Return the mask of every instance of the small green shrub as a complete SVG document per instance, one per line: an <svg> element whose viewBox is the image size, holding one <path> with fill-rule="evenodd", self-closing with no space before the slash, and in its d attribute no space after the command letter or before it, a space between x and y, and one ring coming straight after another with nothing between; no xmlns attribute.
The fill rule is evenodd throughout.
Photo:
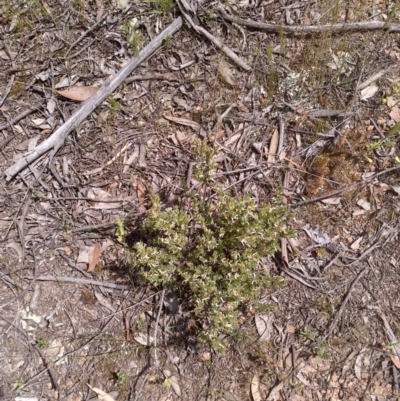
<svg viewBox="0 0 400 401"><path fill-rule="evenodd" d="M201 327L199 339L210 343L215 348L223 350L224 346L219 337L220 333L231 334L238 327L237 316L238 306L257 301L261 289L282 283L281 278L272 278L259 262L260 258L270 255L278 250L280 238L293 235L288 226L291 216L288 208L265 203L260 206L248 196L237 198L223 192L212 182L213 172L212 151L203 148L202 159L198 161L196 175L214 191L215 197L206 201L197 195L190 196L188 209L176 207L163 210L158 198L154 196L152 207L142 225L140 230L141 240L133 244L132 257L136 274L142 283L150 283L160 289L172 289L179 292L189 310L193 312L198 323Z"/></svg>
<svg viewBox="0 0 400 401"><path fill-rule="evenodd" d="M175 1L173 0L155 0L156 3L161 10L162 13L165 14L172 10L173 9L175 5Z"/></svg>
<svg viewBox="0 0 400 401"><path fill-rule="evenodd" d="M127 384L129 380L129 378L127 374L122 372L115 372L114 375L115 381L118 385L123 386Z"/></svg>

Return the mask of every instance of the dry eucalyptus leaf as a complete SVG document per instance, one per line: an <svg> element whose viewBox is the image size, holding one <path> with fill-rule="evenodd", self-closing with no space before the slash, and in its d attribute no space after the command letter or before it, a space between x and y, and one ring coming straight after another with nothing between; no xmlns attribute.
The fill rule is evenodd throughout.
<svg viewBox="0 0 400 401"><path fill-rule="evenodd" d="M260 382L259 377L257 374L253 376L251 383L251 393L253 400L254 401L261 401L262 399L260 393Z"/></svg>
<svg viewBox="0 0 400 401"><path fill-rule="evenodd" d="M24 141L16 146L15 149L19 151L24 151L28 150L29 151L33 149L36 145L40 137L40 134L30 138L29 138Z"/></svg>
<svg viewBox="0 0 400 401"><path fill-rule="evenodd" d="M333 198L328 198L321 200L321 202L326 204L333 205L337 205L341 203L341 198L339 197L331 197Z"/></svg>
<svg viewBox="0 0 400 401"><path fill-rule="evenodd" d="M400 195L400 185L392 185L390 187L398 194L396 195Z"/></svg>
<svg viewBox="0 0 400 401"><path fill-rule="evenodd" d="M369 86L362 90L361 90L360 94L360 98L361 100L365 100L370 98L374 96L378 90L379 88L375 85L373 84Z"/></svg>
<svg viewBox="0 0 400 401"><path fill-rule="evenodd" d="M364 354L367 350L367 348L363 348L360 352L356 359L354 369L355 376L356 376L358 380L361 380L361 371L363 364L363 360Z"/></svg>
<svg viewBox="0 0 400 401"><path fill-rule="evenodd" d="M276 128L272 136L269 149L267 160L269 165L273 164L273 163L275 160L275 158L278 146L279 140L279 133L277 128Z"/></svg>
<svg viewBox="0 0 400 401"><path fill-rule="evenodd" d="M134 340L140 344L145 346L149 346L153 344L154 340L153 337L143 333L138 333L134 336Z"/></svg>
<svg viewBox="0 0 400 401"><path fill-rule="evenodd" d="M81 248L80 247L78 257L76 263L78 265L85 265L89 263L89 256L93 248L85 246Z"/></svg>
<svg viewBox="0 0 400 401"><path fill-rule="evenodd" d="M44 118L35 118L37 119L32 119L32 122L37 126L39 126L45 123L46 121L46 119Z"/></svg>
<svg viewBox="0 0 400 401"><path fill-rule="evenodd" d="M22 260L23 252L22 248L20 244L12 240L4 246L7 248L12 248L18 256L20 261Z"/></svg>
<svg viewBox="0 0 400 401"><path fill-rule="evenodd" d="M94 294L99 303L100 304L109 310L113 313L117 312L116 311L116 308L112 306L112 304L100 293L96 291L95 290Z"/></svg>
<svg viewBox="0 0 400 401"><path fill-rule="evenodd" d="M70 86L71 82L75 77L76 76L72 76L70 77L66 77L64 78L59 82L55 85L55 89L59 89L65 87Z"/></svg>
<svg viewBox="0 0 400 401"><path fill-rule="evenodd" d="M317 230L313 229L307 224L307 225L303 227L303 229L312 240L321 245L330 243L331 241L328 234L321 232Z"/></svg>
<svg viewBox="0 0 400 401"><path fill-rule="evenodd" d="M87 271L89 272L93 271L100 260L101 250L101 245L98 243L97 243L92 247L92 251L89 255L89 266Z"/></svg>
<svg viewBox="0 0 400 401"><path fill-rule="evenodd" d="M396 368L400 370L400 360L397 356L393 356L392 354L391 358L392 362L396 367Z"/></svg>
<svg viewBox="0 0 400 401"><path fill-rule="evenodd" d="M369 211L371 208L371 203L366 201L367 200L361 199L357 201L357 205L364 209L364 210Z"/></svg>
<svg viewBox="0 0 400 401"><path fill-rule="evenodd" d="M60 95L71 100L81 102L85 101L95 94L99 89L99 87L95 86L77 86L61 91L55 91Z"/></svg>
<svg viewBox="0 0 400 401"><path fill-rule="evenodd" d="M92 387L88 384L87 384L90 389L95 392L100 400L105 401L115 401L113 397L109 394L100 389L93 387Z"/></svg>
<svg viewBox="0 0 400 401"><path fill-rule="evenodd" d="M201 128L201 126L196 122L192 120L181 118L165 115L162 117L177 124L188 126L196 131L199 131Z"/></svg>
<svg viewBox="0 0 400 401"><path fill-rule="evenodd" d="M52 114L53 114L54 111L56 106L56 102L54 97L51 97L47 103L47 106L46 107L49 113Z"/></svg>
<svg viewBox="0 0 400 401"><path fill-rule="evenodd" d="M96 15L96 22L99 22L103 16L104 14L104 2L102 1L97 3L98 7L98 9Z"/></svg>
<svg viewBox="0 0 400 401"><path fill-rule="evenodd" d="M179 385L178 380L175 376L172 376L168 379L170 379L171 386L175 393L180 397L181 397L181 389Z"/></svg>
<svg viewBox="0 0 400 401"><path fill-rule="evenodd" d="M350 248L355 251L356 251L360 248L360 244L363 238L364 237L360 237L350 245Z"/></svg>
<svg viewBox="0 0 400 401"><path fill-rule="evenodd" d="M389 114L392 119L397 123L399 123L400 121L400 108L398 107L393 107Z"/></svg>
<svg viewBox="0 0 400 401"><path fill-rule="evenodd" d="M118 208L122 205L120 201L110 202L100 202L98 201L108 200L112 197L111 196L108 192L103 190L100 188L90 188L87 193L87 197L91 199L96 200L90 207L92 209L106 209L106 210Z"/></svg>
<svg viewBox="0 0 400 401"><path fill-rule="evenodd" d="M388 96L387 99L387 105L389 108L393 108L397 103L399 101L392 96Z"/></svg>
<svg viewBox="0 0 400 401"><path fill-rule="evenodd" d="M273 317L272 313L270 316L265 315L261 315L257 313L255 316L255 320L257 331L260 336L260 341L264 341L266 342L271 340L273 329Z"/></svg>
<svg viewBox="0 0 400 401"><path fill-rule="evenodd" d="M232 86L234 86L237 84L236 83L233 72L232 71L223 59L221 57L219 64L219 72L222 77L225 81L227 83Z"/></svg>
<svg viewBox="0 0 400 401"><path fill-rule="evenodd" d="M279 394L283 387L283 382L280 383L272 389L269 395L266 400L267 401L276 401L281 400L280 394Z"/></svg>
<svg viewBox="0 0 400 401"><path fill-rule="evenodd" d="M6 52L2 50L0 52L0 59L7 60L8 62L9 58Z"/></svg>

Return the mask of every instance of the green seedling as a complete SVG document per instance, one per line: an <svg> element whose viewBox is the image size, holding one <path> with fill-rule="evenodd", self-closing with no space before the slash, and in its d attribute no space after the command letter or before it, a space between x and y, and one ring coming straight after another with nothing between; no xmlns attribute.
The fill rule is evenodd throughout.
<svg viewBox="0 0 400 401"><path fill-rule="evenodd" d="M129 378L127 374L122 372L117 372L113 375L115 376L115 381L117 385L123 386L127 384L129 380Z"/></svg>
<svg viewBox="0 0 400 401"><path fill-rule="evenodd" d="M119 218L117 218L115 224L116 222L116 230L115 235L118 242L123 243L124 243L125 239L125 229L123 221Z"/></svg>
<svg viewBox="0 0 400 401"><path fill-rule="evenodd" d="M12 385L14 388L14 389L18 390L22 390L25 386L24 382L20 380L18 380L18 379L14 381Z"/></svg>
<svg viewBox="0 0 400 401"><path fill-rule="evenodd" d="M41 202L45 199L45 195L41 192L37 190L33 190L32 193L32 197L33 195L34 200Z"/></svg>
<svg viewBox="0 0 400 401"><path fill-rule="evenodd" d="M110 106L110 117L116 116L115 115L120 107L120 105L118 101L111 95L112 96L109 96L107 100Z"/></svg>
<svg viewBox="0 0 400 401"><path fill-rule="evenodd" d="M35 343L39 348L43 348L47 345L47 341L43 339L37 339L35 342Z"/></svg>

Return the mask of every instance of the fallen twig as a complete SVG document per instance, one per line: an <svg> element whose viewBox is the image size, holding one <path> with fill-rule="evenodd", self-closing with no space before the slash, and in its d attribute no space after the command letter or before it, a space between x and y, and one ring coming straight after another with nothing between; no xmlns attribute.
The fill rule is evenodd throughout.
<svg viewBox="0 0 400 401"><path fill-rule="evenodd" d="M337 314L331 324L329 328L328 334L326 335L325 339L329 338L332 334L345 309L346 306L350 298L352 291L356 285L369 269L369 266L366 266L359 272L357 276L353 281L341 306Z"/></svg>
<svg viewBox="0 0 400 401"><path fill-rule="evenodd" d="M126 290L133 290L132 286L112 283L103 282L94 280L87 279L75 278L59 276L53 276L49 275L43 276L44 275L36 277L36 281L52 281L68 283L86 285L93 285L108 288ZM28 276L27 279L34 279L34 276Z"/></svg>
<svg viewBox="0 0 400 401"><path fill-rule="evenodd" d="M372 181L382 175L386 174L390 172L395 171L400 169L400 166L396 166L382 171L377 173L370 177L364 180L355 183L349 186L342 188L338 190L322 196L308 200L303 201L288 205L292 208L298 207L301 206L328 198L335 196L353 189L360 185L366 184Z"/></svg>
<svg viewBox="0 0 400 401"><path fill-rule="evenodd" d="M47 370L49 374L51 382L52 385L57 394L57 399L60 400L61 392L57 379L52 369L51 368L53 364L52 362L48 360L44 354L37 345L33 346L36 351L37 351L41 358L45 367Z"/></svg>
<svg viewBox="0 0 400 401"><path fill-rule="evenodd" d="M55 131L52 135L29 152L20 160L14 164L5 171L6 180L9 181L15 176L37 159L52 149L52 154L55 154L63 145L68 134L75 129L120 85L138 66L149 58L162 44L165 39L172 35L180 29L182 25L182 18L178 17L163 31L141 51L138 58L134 57L112 78L106 81L98 91L98 92L91 97L80 106L64 124Z"/></svg>
<svg viewBox="0 0 400 401"><path fill-rule="evenodd" d="M159 361L157 351L157 336L159 321L163 305L164 301L165 291L165 289L161 292L160 303L158 312L155 325L154 340L154 344L153 342L154 348L155 366L158 367L159 365Z"/></svg>
<svg viewBox="0 0 400 401"><path fill-rule="evenodd" d="M204 28L200 25L196 24L189 14L190 7L185 0L179 0L178 4L185 19L192 28L198 33L203 35L209 40L228 57L236 64L248 72L252 68L239 57L230 49L223 44Z"/></svg>
<svg viewBox="0 0 400 401"><path fill-rule="evenodd" d="M68 57L69 54L72 49L82 40L90 33L94 31L108 16L108 13L106 13L101 17L102 18L98 21L88 29L81 34L81 35L76 41L71 44L67 52L65 57Z"/></svg>
<svg viewBox="0 0 400 401"><path fill-rule="evenodd" d="M247 20L237 17L228 14L220 8L218 11L219 15L226 21L227 21L268 32L283 33L290 33L294 34L299 33L304 33L308 34L328 32L337 33L361 31L382 30L389 32L400 32L400 24L375 21L337 24L300 26L290 26L284 25L263 23L251 20Z"/></svg>
<svg viewBox="0 0 400 401"><path fill-rule="evenodd" d="M36 111L41 109L43 107L41 106L35 106L26 110L14 118L7 122L0 125L0 131L5 129L12 125L16 124L18 122L29 115Z"/></svg>

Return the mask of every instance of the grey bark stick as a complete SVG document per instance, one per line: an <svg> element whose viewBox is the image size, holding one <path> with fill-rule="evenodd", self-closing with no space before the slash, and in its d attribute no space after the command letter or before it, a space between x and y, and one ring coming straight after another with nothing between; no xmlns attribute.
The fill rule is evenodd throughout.
<svg viewBox="0 0 400 401"><path fill-rule="evenodd" d="M375 21L349 23L345 23L321 25L299 26L290 26L284 25L263 23L252 20L248 20L227 14L227 13L220 8L219 7L218 12L224 20L252 28L268 32L272 32L279 33L279 32L295 34L300 33L308 34L317 33L330 32L334 33L339 32L349 32L364 31L381 30L387 32L400 32L400 24Z"/></svg>
<svg viewBox="0 0 400 401"><path fill-rule="evenodd" d="M29 152L20 160L11 166L4 172L7 181L9 181L24 169L40 157L52 149L55 154L63 145L66 137L84 121L103 101L107 99L109 95L115 91L136 68L150 57L162 44L165 39L178 31L182 25L182 18L178 17L163 31L141 51L138 58L133 57L126 66L121 69L115 76L105 82L101 87L98 92L91 97L80 106L63 125L56 130L52 135Z"/></svg>

